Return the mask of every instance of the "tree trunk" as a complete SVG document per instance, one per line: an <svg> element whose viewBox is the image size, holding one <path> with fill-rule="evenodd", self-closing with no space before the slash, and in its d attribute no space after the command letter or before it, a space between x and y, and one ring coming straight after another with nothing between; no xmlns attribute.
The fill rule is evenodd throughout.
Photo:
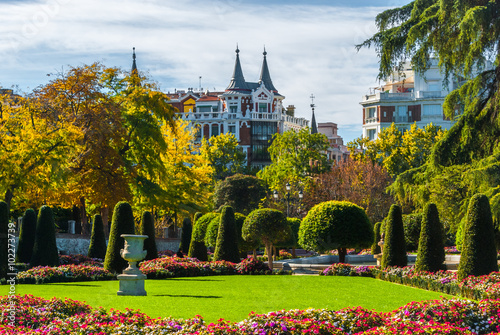
<svg viewBox="0 0 500 335"><path fill-rule="evenodd" d="M338 248L337 251L338 249L339 259L339 263L345 263L345 258L347 253L347 249L345 248Z"/></svg>
<svg viewBox="0 0 500 335"><path fill-rule="evenodd" d="M106 204L105 206L101 207L101 215L104 226L104 228L105 236L109 236L109 208Z"/></svg>
<svg viewBox="0 0 500 335"><path fill-rule="evenodd" d="M253 249L253 257L256 261L257 257L257 250L255 249Z"/></svg>
<svg viewBox="0 0 500 335"><path fill-rule="evenodd" d="M273 260L272 253L273 247L272 243L266 243L265 246L266 251L268 258L268 265L271 270L273 270Z"/></svg>
<svg viewBox="0 0 500 335"><path fill-rule="evenodd" d="M276 261L277 259L277 249L274 245L273 248L273 254L272 258L273 256L273 261Z"/></svg>
<svg viewBox="0 0 500 335"><path fill-rule="evenodd" d="M81 224L81 228L82 235L87 235L89 234L88 229L88 224L86 212L85 203L85 199L86 198L82 197L80 199L80 204Z"/></svg>

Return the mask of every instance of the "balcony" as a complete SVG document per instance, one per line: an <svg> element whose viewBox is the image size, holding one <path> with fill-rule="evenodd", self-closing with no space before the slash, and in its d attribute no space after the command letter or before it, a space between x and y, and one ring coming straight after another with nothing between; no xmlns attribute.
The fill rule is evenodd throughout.
<svg viewBox="0 0 500 335"><path fill-rule="evenodd" d="M377 92L373 94L369 94L362 97L362 103L374 102L378 101L382 102L393 101L404 101L421 99L438 98L444 98L448 94L444 91L422 91L399 93L391 93L387 91L385 92Z"/></svg>
<svg viewBox="0 0 500 335"><path fill-rule="evenodd" d="M375 117L369 117L365 118L365 124L371 123L375 123L378 122L377 118Z"/></svg>

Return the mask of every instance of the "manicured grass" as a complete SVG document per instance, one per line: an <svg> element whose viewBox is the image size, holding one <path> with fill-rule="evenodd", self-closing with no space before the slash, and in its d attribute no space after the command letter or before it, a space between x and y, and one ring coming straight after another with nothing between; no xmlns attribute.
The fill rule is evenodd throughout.
<svg viewBox="0 0 500 335"><path fill-rule="evenodd" d="M378 311L388 312L413 301L437 299L444 294L409 287L364 277L306 276L216 276L212 277L177 278L161 280L147 280L145 286L148 296L144 297L116 296L118 281L62 283L39 285L16 285L16 294L29 294L45 298L57 297L83 301L92 306L124 310L125 308L138 309L152 317L164 317L168 316L187 319L201 314L208 323L221 318L236 322L245 319L251 311L262 313L284 309L326 308L336 310L351 306L361 306ZM3 285L0 289L0 295L8 295L8 287Z"/></svg>

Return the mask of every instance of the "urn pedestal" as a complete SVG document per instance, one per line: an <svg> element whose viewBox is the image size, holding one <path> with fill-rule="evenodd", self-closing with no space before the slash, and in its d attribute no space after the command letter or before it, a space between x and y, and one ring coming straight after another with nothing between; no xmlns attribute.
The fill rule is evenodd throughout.
<svg viewBox="0 0 500 335"><path fill-rule="evenodd" d="M144 282L146 277L136 266L137 262L145 258L147 251L143 250L144 240L149 237L146 235L140 235L122 234L121 237L125 239L124 249L119 250L122 258L129 262L129 266L124 270L122 274L117 276L119 283L119 290L116 295L139 296L146 296L147 294L144 287Z"/></svg>

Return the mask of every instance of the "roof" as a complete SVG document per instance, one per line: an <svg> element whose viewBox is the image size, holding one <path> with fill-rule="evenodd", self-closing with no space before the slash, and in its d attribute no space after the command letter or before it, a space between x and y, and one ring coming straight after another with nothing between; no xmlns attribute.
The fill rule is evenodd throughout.
<svg viewBox="0 0 500 335"><path fill-rule="evenodd" d="M268 66L266 57L267 53L264 48L263 56L264 55L260 78L259 80L259 84L264 82L264 85L268 90L273 92L277 92L277 90L274 86L272 82Z"/></svg>
<svg viewBox="0 0 500 335"><path fill-rule="evenodd" d="M201 101L217 101L220 99L216 96L213 96L208 95L204 96L197 100L200 102Z"/></svg>
<svg viewBox="0 0 500 335"><path fill-rule="evenodd" d="M249 89L246 82L245 81L242 70L239 58L239 51L240 51L237 47L236 52L236 58L235 65L232 78L226 90L231 90L242 91L240 90L248 91Z"/></svg>

